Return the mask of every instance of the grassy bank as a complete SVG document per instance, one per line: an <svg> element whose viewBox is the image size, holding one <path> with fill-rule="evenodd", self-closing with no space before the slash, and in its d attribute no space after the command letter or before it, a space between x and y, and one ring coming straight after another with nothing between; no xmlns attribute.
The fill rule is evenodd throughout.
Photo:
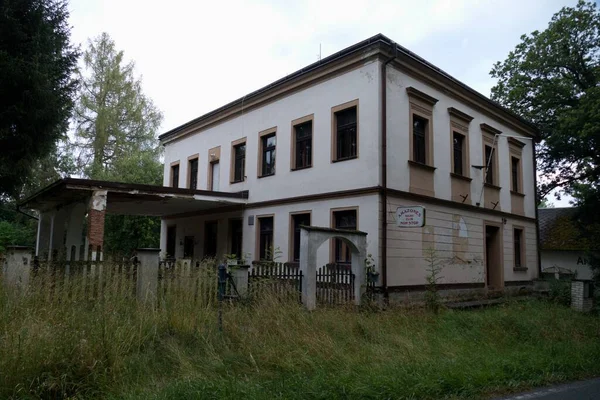
<svg viewBox="0 0 600 400"><path fill-rule="evenodd" d="M331 309L308 313L294 303L280 302L267 295L252 305L224 307L222 335L217 329L217 314L213 307L190 306L176 298L166 299L158 309L141 308L130 296L109 296L102 301L52 301L40 294L18 295L0 290L0 397L88 398L97 397L140 399L235 398L474 398L558 381L575 379L600 374L600 318L575 313L558 305L532 300L479 311L445 311L437 316L421 310L389 310L382 312L359 312L349 309Z"/></svg>

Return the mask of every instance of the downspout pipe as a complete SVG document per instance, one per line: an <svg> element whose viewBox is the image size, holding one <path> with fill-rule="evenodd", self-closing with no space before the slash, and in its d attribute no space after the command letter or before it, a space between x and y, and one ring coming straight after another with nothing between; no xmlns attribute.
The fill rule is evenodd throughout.
<svg viewBox="0 0 600 400"><path fill-rule="evenodd" d="M537 141L532 141L532 150L533 158L532 162L533 166L534 182L534 198L536 234L537 263L538 275L538 279L542 276L541 259L541 248L540 250L541 243L540 238L539 219L538 200L539 192L538 194L537 179L537 162L536 147Z"/></svg>
<svg viewBox="0 0 600 400"><path fill-rule="evenodd" d="M381 143L382 147L381 156L381 203L380 210L381 214L380 218L382 226L382 233L381 240L383 244L382 249L381 269L384 300L387 304L389 300L389 295L387 273L387 65L397 57L397 46L393 40L390 44L394 55L381 64Z"/></svg>

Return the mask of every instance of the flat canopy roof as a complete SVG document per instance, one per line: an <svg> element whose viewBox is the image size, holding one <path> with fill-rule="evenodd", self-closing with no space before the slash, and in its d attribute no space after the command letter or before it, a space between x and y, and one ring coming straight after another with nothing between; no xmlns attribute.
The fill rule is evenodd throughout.
<svg viewBox="0 0 600 400"><path fill-rule="evenodd" d="M158 216L169 216L235 205L243 206L247 203L248 191L236 192L222 192L125 183L71 178L66 178L57 181L19 202L18 207L34 209L43 212L58 208L73 203L87 201L94 191L103 190L107 191L107 212L112 214Z"/></svg>

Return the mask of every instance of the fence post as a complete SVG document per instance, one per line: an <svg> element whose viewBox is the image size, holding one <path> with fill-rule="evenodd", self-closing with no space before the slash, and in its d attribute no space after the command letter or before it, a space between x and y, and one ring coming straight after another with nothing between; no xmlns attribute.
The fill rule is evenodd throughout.
<svg viewBox="0 0 600 400"><path fill-rule="evenodd" d="M241 298L247 297L248 291L248 277L249 265L235 265L230 267L231 275L237 291Z"/></svg>
<svg viewBox="0 0 600 400"><path fill-rule="evenodd" d="M143 301L153 301L156 299L158 282L158 276L159 258L160 248L143 248L141 249L137 249L137 257L139 264L137 268L137 273L136 292L138 300Z"/></svg>
<svg viewBox="0 0 600 400"><path fill-rule="evenodd" d="M7 250L5 264L3 268L4 283L9 286L18 286L25 287L29 284L30 271L32 267L31 262L32 251L30 247L24 246L7 246Z"/></svg>

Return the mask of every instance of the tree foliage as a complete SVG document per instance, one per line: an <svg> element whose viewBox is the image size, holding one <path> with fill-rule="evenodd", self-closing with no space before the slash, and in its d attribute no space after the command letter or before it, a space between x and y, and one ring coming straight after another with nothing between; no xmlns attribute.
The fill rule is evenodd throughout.
<svg viewBox="0 0 600 400"><path fill-rule="evenodd" d="M75 145L78 157L78 164L85 175L94 178L111 176L118 177L122 171L116 169L125 158L143 152L158 155L157 150L156 133L162 121L162 116L150 99L145 96L142 91L141 81L134 76L134 62L124 63L124 52L117 50L114 42L108 34L104 33L90 41L83 57L85 68L80 74L81 88L76 104L74 120L76 124L75 134L76 138Z"/></svg>
<svg viewBox="0 0 600 400"><path fill-rule="evenodd" d="M81 85L75 108L75 139L72 144L76 157L75 162L81 175L94 179L134 183L161 185L163 170L159 160L160 152L156 138L162 119L162 115L149 98L143 94L141 81L135 77L135 66L133 62L125 63L123 51L117 50L114 42L108 34L104 33L89 42L83 57L85 67L80 73ZM139 216L107 215L105 222L105 252L122 255L130 255L133 250L140 247L158 247L160 228L160 221L156 218Z"/></svg>
<svg viewBox="0 0 600 400"><path fill-rule="evenodd" d="M79 53L71 44L67 5L65 0L3 0L0 4L0 150L0 196L17 196L23 185L27 183L34 167L54 150L57 142L66 132L73 104L72 98L76 89L74 74Z"/></svg>
<svg viewBox="0 0 600 400"><path fill-rule="evenodd" d="M544 175L541 181L540 194L542 198L557 187L570 194L577 195L577 186L586 185L598 189L597 184L600 173L600 76L600 14L595 4L581 1L574 7L565 7L553 16L546 30L533 32L521 37L522 42L510 53L505 61L496 63L490 74L499 81L492 89L492 98L512 110L535 123L542 131L543 141L538 150L539 166Z"/></svg>

